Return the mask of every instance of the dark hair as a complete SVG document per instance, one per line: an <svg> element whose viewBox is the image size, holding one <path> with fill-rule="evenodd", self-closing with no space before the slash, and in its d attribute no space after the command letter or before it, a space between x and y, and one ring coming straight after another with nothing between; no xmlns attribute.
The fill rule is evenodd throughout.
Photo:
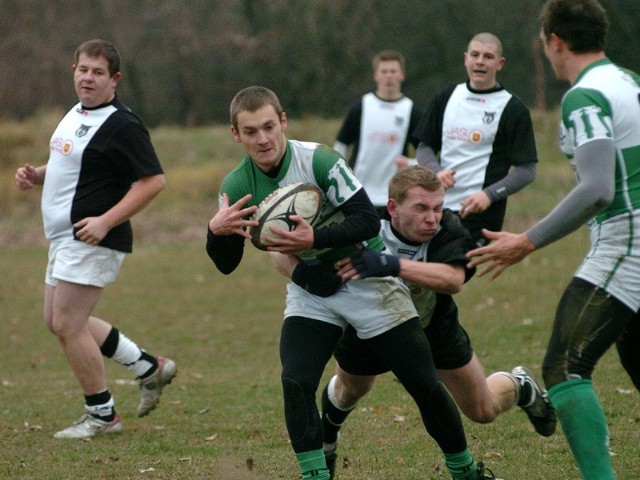
<svg viewBox="0 0 640 480"><path fill-rule="evenodd" d="M230 105L230 117L233 127L237 129L237 115L242 111L254 112L266 105L271 105L280 119L282 117L283 111L279 100L275 93L269 89L261 86L251 86L242 90L235 95Z"/></svg>
<svg viewBox="0 0 640 480"><path fill-rule="evenodd" d="M444 193L444 188L438 176L431 170L419 165L415 165L400 169L391 179L389 183L388 192L389 198L393 199L400 204L406 199L408 191L414 187L419 186L430 192L434 192L440 190Z"/></svg>
<svg viewBox="0 0 640 480"><path fill-rule="evenodd" d="M83 43L76 49L74 57L77 65L80 54L84 53L91 58L96 58L103 57L108 61L109 71L111 77L120 71L121 56L115 46L108 42L100 39L93 39Z"/></svg>
<svg viewBox="0 0 640 480"><path fill-rule="evenodd" d="M587 53L604 51L609 24L605 10L596 0L549 0L542 8L540 15L540 20L542 31L546 39L553 33L566 42L570 50L575 53Z"/></svg>

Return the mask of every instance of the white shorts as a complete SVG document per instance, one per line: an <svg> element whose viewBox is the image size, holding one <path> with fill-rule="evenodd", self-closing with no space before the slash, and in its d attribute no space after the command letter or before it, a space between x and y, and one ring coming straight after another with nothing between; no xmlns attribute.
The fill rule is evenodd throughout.
<svg viewBox="0 0 640 480"><path fill-rule="evenodd" d="M636 232L640 232L640 215L630 216L620 215L599 224L591 225L591 248L575 275L603 289L625 304L633 311L638 311L640 307L640 238Z"/></svg>
<svg viewBox="0 0 640 480"><path fill-rule="evenodd" d="M348 323L356 329L359 338L366 339L377 336L418 315L409 294L409 290L400 279L391 276L383 278L371 278L345 283L335 295L324 298L310 294L292 282L288 283L285 313L285 317L297 316L319 320L345 328Z"/></svg>
<svg viewBox="0 0 640 480"><path fill-rule="evenodd" d="M119 251L99 246L93 246L81 241L70 239L52 241L50 245L45 280L46 284L56 286L58 279L72 283L102 287L115 281L126 254Z"/></svg>

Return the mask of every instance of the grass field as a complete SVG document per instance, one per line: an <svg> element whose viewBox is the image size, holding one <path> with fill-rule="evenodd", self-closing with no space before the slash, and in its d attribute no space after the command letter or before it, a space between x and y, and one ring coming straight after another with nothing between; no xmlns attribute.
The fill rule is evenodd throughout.
<svg viewBox="0 0 640 480"><path fill-rule="evenodd" d="M43 157L55 116L43 116L27 124L10 124L0 130L0 187L3 193L0 203L0 379L0 478L33 479L297 479L298 472L284 426L279 376L278 343L286 282L270 268L264 254L250 247L240 268L228 277L217 272L206 255L204 245L206 222L215 209L214 196L220 179L242 154L224 126L193 130L165 128L151 132L167 173L168 185L156 202L133 221L138 242L115 284L106 289L95 314L114 323L153 354L167 355L179 362L178 378L165 390L160 407L143 420L134 415L140 393L128 370L107 361L108 381L126 428L121 435L84 441L54 441L52 434L82 415L82 396L56 340L42 325L43 270L47 258L38 211L39 192L20 193L12 186L15 166ZM537 253L493 281L475 277L457 297L463 322L487 371L510 369L517 364L527 364L538 376L557 300L587 248L587 233L583 230ZM436 444L425 434L415 405L391 375L384 375L343 429L338 476L340 480L380 480L447 479ZM548 438L537 437L522 411L514 410L488 426L464 421L471 450L498 475L508 480L579 479L562 432ZM640 410L638 393L624 374L613 351L606 355L595 374L595 384L608 416L614 465L620 480L640 479ZM510 200L507 229L520 230L545 213L573 184L569 168L555 148L555 116L535 114L541 162L536 182ZM309 119L290 123L290 137L331 142L338 122Z"/></svg>

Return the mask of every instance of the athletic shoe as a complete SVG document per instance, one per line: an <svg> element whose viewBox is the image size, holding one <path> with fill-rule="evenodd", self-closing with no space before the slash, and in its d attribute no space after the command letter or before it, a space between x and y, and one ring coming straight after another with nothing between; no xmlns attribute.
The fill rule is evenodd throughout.
<svg viewBox="0 0 640 480"><path fill-rule="evenodd" d="M82 439L91 438L97 435L112 433L120 433L123 428L120 416L116 416L111 422L104 421L89 414L85 414L78 420L69 427L54 434L54 438L61 439Z"/></svg>
<svg viewBox="0 0 640 480"><path fill-rule="evenodd" d="M503 480L496 477L491 470L485 468L483 462L478 462L476 466L476 471L474 476L467 477L468 480Z"/></svg>
<svg viewBox="0 0 640 480"><path fill-rule="evenodd" d="M137 416L142 417L147 416L156 407L159 402L163 388L173 380L177 373L177 366L173 360L163 357L157 357L158 367L155 372L148 377L140 380L141 399L137 409Z"/></svg>
<svg viewBox="0 0 640 480"><path fill-rule="evenodd" d="M526 413L536 432L545 437L551 436L555 431L557 420L555 409L551 403L547 392L538 383L527 368L522 366L517 366L511 372L519 381L530 385L534 396L534 400L529 406L521 407Z"/></svg>
<svg viewBox="0 0 640 480"><path fill-rule="evenodd" d="M330 450L324 450L325 459L327 467L329 471L329 475L330 475L329 479L332 480L335 478L335 473L337 458L337 442L334 447Z"/></svg>

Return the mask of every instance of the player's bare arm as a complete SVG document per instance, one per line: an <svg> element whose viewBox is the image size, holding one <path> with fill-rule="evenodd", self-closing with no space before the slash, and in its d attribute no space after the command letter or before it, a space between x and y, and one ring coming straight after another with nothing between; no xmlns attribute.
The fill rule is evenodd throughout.
<svg viewBox="0 0 640 480"><path fill-rule="evenodd" d="M459 293L464 284L465 278L465 271L463 266L459 265L452 265L441 263L420 262L407 259L399 259L400 270L398 276L404 280L412 282L439 293L452 294ZM365 272L360 273L354 264L351 258L346 258L336 262L335 266L338 270L338 274L344 282L351 280L358 280L367 277ZM382 253L376 253L380 256L387 255Z"/></svg>
<svg viewBox="0 0 640 480"><path fill-rule="evenodd" d="M399 277L405 280L412 282L439 293L450 294L454 294L460 292L465 282L465 268L461 265L452 265L444 263L415 261L407 259L400 259L400 272Z"/></svg>
<svg viewBox="0 0 640 480"><path fill-rule="evenodd" d="M291 278L294 270L300 261L296 256L283 254L276 252L268 252L269 258L272 265L284 276L288 278Z"/></svg>
<svg viewBox="0 0 640 480"><path fill-rule="evenodd" d="M253 220L247 219L256 212L257 206L244 207L252 197L251 193L246 195L230 206L227 194L223 192L223 201L218 211L209 222L209 230L216 235L229 235L236 234L251 240L251 236L246 227L258 227L258 222Z"/></svg>
<svg viewBox="0 0 640 480"><path fill-rule="evenodd" d="M137 213L145 208L158 194L165 187L165 178L163 174L158 174L138 179L124 197L114 206L102 215L95 217L87 217L75 223L74 227L79 229L76 233L77 238L91 245L98 245L111 229L134 216Z"/></svg>
<svg viewBox="0 0 640 480"><path fill-rule="evenodd" d="M15 181L17 186L22 190L30 189L34 186L43 184L46 170L46 165L42 166L36 168L29 164L25 164L24 166L18 168L15 175Z"/></svg>

